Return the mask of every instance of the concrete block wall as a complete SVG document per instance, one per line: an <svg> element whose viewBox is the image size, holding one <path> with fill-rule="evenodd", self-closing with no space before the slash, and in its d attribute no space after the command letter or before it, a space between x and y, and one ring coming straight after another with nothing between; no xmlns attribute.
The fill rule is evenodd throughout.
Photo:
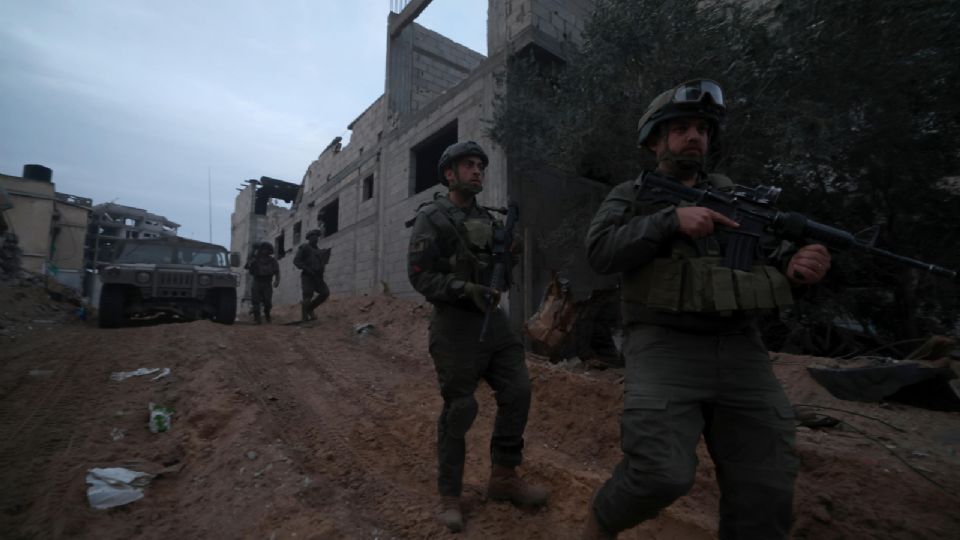
<svg viewBox="0 0 960 540"><path fill-rule="evenodd" d="M485 58L482 54L478 53L420 25L412 24L413 42L412 110L416 111L428 106L436 97L464 80Z"/></svg>
<svg viewBox="0 0 960 540"><path fill-rule="evenodd" d="M342 180L338 176L354 167L360 166L374 154L383 128L383 97L381 96L347 127L351 130L351 137L347 144L330 144L308 167L303 179L304 192L302 200L306 203L316 199L319 194L332 188L331 181Z"/></svg>
<svg viewBox="0 0 960 540"><path fill-rule="evenodd" d="M591 13L595 3L591 0L531 0L531 25L547 35L560 42L580 43L585 25Z"/></svg>
<svg viewBox="0 0 960 540"><path fill-rule="evenodd" d="M5 217L17 235L22 252L21 257L22 268L31 272L42 273L49 254L55 198L55 185L51 182L26 179L0 174L0 182L14 201L14 207L4 211Z"/></svg>
<svg viewBox="0 0 960 540"><path fill-rule="evenodd" d="M488 11L488 50L491 54L504 48L517 50L535 41L555 54L563 56L567 44L581 44L582 33L595 5L594 0L490 0Z"/></svg>
<svg viewBox="0 0 960 540"><path fill-rule="evenodd" d="M589 181L547 175L528 182L519 178L508 179L508 158L485 136L493 117L493 108L498 89L494 74L504 68L509 52L535 42L556 53L566 43L576 43L593 8L594 0L490 0L488 12L488 58L413 22L388 40L386 92L348 126L352 134L349 144L328 147L306 169L301 197L291 210L271 209L261 227L250 228L272 241L283 229L289 254L281 259L282 285L275 295L275 302L286 305L300 300L299 273L292 265L294 250L292 224L301 222L301 244L307 231L317 226L317 212L333 200L339 200L338 232L320 240L320 246L333 249L325 277L333 294L380 293L385 287L400 297L420 297L407 280L407 254L410 230L404 226L422 203L447 190L439 184L420 193L412 193L413 148L456 120L459 140L473 139L483 145L490 158L484 192L478 197L481 205L503 207L510 198L521 200L520 232L534 244L523 265L532 269L514 275L524 294L513 302L524 309L510 310L515 321L536 307L549 269L560 268L585 277L580 258L570 256L582 242L580 238L557 239L556 230L584 231L591 212L579 207L585 199L591 211L603 196ZM374 176L373 198L363 200L363 179ZM243 214L241 199L246 195L240 193L237 214ZM242 227L237 226L234 234L242 235ZM510 298L503 300L509 310Z"/></svg>
<svg viewBox="0 0 960 540"><path fill-rule="evenodd" d="M382 238L380 277L397 296L415 297L419 295L409 283L407 275L407 254L410 231L403 223L415 215L417 207L433 198L434 193L446 193L446 188L440 184L415 195L410 192L411 168L413 164L412 148L455 120L458 127L458 140L475 140L483 146L491 160L487 170L485 188L478 198L482 206L505 206L507 198L506 160L501 149L486 137L486 130L492 120L495 81L493 71L488 68L480 68L466 80L449 92L445 99L436 100L430 109L411 116L389 133L384 150L384 210L381 216Z"/></svg>

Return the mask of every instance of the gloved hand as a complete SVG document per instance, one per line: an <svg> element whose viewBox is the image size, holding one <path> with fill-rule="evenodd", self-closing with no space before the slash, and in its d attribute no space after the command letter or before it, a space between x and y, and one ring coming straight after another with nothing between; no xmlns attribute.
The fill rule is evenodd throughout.
<svg viewBox="0 0 960 540"><path fill-rule="evenodd" d="M499 304L500 296L500 291L478 284L467 282L464 286L464 294L473 301L480 311L485 312L491 304L495 306Z"/></svg>
<svg viewBox="0 0 960 540"><path fill-rule="evenodd" d="M273 288L278 288L280 283L279 276L276 276L273 281Z"/></svg>

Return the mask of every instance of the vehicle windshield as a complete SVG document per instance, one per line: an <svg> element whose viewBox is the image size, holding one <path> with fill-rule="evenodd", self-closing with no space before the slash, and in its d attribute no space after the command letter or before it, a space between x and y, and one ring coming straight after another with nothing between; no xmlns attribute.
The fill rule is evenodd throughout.
<svg viewBox="0 0 960 540"><path fill-rule="evenodd" d="M227 252L211 248L181 246L166 244L129 243L124 246L114 262L124 264L183 264L227 268L229 264Z"/></svg>
<svg viewBox="0 0 960 540"><path fill-rule="evenodd" d="M190 264L200 266L223 267L228 267L227 253L222 251L202 248L185 248L181 247L179 251L180 264Z"/></svg>
<svg viewBox="0 0 960 540"><path fill-rule="evenodd" d="M130 243L123 246L121 251L113 261L117 263L139 264L172 264L174 261L173 257L174 251L171 245Z"/></svg>

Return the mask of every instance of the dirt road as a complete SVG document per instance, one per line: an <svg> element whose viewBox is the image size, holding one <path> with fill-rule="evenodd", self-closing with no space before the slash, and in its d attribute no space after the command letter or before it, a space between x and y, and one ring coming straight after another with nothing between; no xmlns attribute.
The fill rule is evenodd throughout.
<svg viewBox="0 0 960 540"><path fill-rule="evenodd" d="M34 325L0 339L0 537L9 538L428 538L452 536L435 521L434 423L441 404L426 347L428 305L384 297L334 298L319 310L320 319L309 326L194 323L142 326L105 331L75 319ZM960 517L955 511L960 491L960 415L892 406L834 401L805 376L806 359L782 356L777 359L777 371L795 402L837 407L848 412L824 411L843 419L848 429L799 430L799 444L803 465L797 491L795 539L859 538L951 538L960 536ZM530 356L534 391L523 474L551 488L550 505L539 511L521 511L508 504L484 500L489 463L487 450L495 403L485 386L478 393L481 413L469 435L465 484L466 538L576 538L585 517L587 499L619 459L620 372L561 369ZM655 521L622 538L697 539L715 537L717 496L710 460L703 451L696 488ZM106 511L88 506L84 475L91 467L124 467L158 474L139 501ZM171 431L155 434L146 429L149 402L175 408ZM151 375L113 381L110 374L145 367L169 367L171 374L153 381ZM280 309L275 316L277 324L293 319L294 309ZM369 333L354 330L362 322L374 325Z"/></svg>

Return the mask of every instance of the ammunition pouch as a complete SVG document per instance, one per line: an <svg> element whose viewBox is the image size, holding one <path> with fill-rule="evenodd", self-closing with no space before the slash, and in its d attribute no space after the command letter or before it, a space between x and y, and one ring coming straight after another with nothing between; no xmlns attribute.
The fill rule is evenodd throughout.
<svg viewBox="0 0 960 540"><path fill-rule="evenodd" d="M675 252L670 258L658 258L638 269L624 274L622 294L624 301L636 303L655 310L689 313L719 313L736 311L767 310L791 305L793 301L790 283L774 266L755 264L750 272L734 270L721 266L722 257L688 257Z"/></svg>

